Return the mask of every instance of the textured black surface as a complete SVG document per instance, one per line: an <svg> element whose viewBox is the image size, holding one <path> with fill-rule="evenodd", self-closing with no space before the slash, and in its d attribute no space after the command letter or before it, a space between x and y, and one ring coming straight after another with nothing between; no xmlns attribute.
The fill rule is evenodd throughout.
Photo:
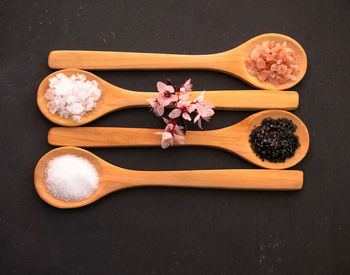
<svg viewBox="0 0 350 275"><path fill-rule="evenodd" d="M0 273L9 274L350 274L349 201L349 97L349 1L145 1L9 1L0 1L0 116L1 120L0 151L1 158L0 225ZM51 72L47 65L48 52L55 49L109 50L197 54L219 52L232 48L254 36L265 32L277 32L289 35L302 44L308 55L309 67L305 79L293 89L300 92L300 108L295 112L310 129L311 146L308 155L296 168L305 171L304 189L299 192L258 192L215 190L148 188L130 189L113 194L90 206L79 209L64 211L49 206L36 195L33 184L33 170L40 157L51 149L46 140L48 129L53 125L42 116L36 105L36 90L41 80ZM256 168L223 150L199 148L174 148L165 151L157 148L93 149L93 153L116 165L132 169L149 170L234 168ZM160 71L136 72L96 72L99 76L121 87L134 90L154 91L156 81L169 77L178 83L191 77L197 89L250 89L248 85L230 76L214 72L196 71ZM145 108L119 111L90 124L97 126L162 127L162 123ZM246 117L251 112L217 112L207 130L230 125Z"/></svg>
<svg viewBox="0 0 350 275"><path fill-rule="evenodd" d="M299 138L294 132L296 131L297 127L290 119L284 118L273 119L270 117L263 120L260 125L257 125L249 135L249 141L253 150L258 157L263 160L267 160L271 162L285 162L287 158L293 157L297 148L300 147Z"/></svg>

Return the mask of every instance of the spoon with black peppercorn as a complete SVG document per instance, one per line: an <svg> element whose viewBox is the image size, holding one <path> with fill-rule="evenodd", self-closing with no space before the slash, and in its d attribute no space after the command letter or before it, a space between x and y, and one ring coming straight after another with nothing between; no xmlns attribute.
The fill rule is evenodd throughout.
<svg viewBox="0 0 350 275"><path fill-rule="evenodd" d="M158 93L154 92L136 92L120 88L109 83L89 72L76 69L67 69L54 72L45 78L41 83L38 89L37 96L37 103L40 110L45 117L54 123L63 126L80 126L88 123L111 112L121 109L135 107L149 107L148 98L157 98ZM96 81L101 92L101 98L96 102L96 107L84 114L79 121L75 121L70 118L65 118L61 117L56 113L52 114L47 107L48 101L45 97L47 90L49 89L50 79L62 73L68 77L74 75L81 74L85 75L88 81ZM251 110L278 109L293 110L297 108L299 103L299 97L297 92L293 91L257 90L223 90L221 91L207 91L205 94L205 99L213 104L217 110ZM194 91L190 93L190 100L193 100L202 93L198 91Z"/></svg>
<svg viewBox="0 0 350 275"><path fill-rule="evenodd" d="M307 64L307 58L304 50L300 44L289 36L273 33L267 33L255 37L235 48L227 51L213 54L197 55L165 54L143 53L119 52L93 51L81 51L63 50L53 51L49 54L48 61L49 67L54 69L73 68L96 70L126 70L139 69L144 70L175 69L194 69L219 71L237 77L255 87L260 89L273 90L284 90L292 87L302 80L306 72ZM296 63L299 67L299 71L294 81L290 80L284 83L271 83L267 81L260 81L248 72L245 62L247 58L256 45L263 43L265 41L271 41L282 44L283 42L287 42L287 46L296 53Z"/></svg>
<svg viewBox="0 0 350 275"><path fill-rule="evenodd" d="M296 116L289 112L281 110L269 110L256 113L236 124L231 126L215 130L203 131L186 131L186 135L184 141L184 145L174 144L180 146L202 146L213 147L226 150L237 155L258 166L271 169L285 169L293 166L300 162L305 156L309 147L309 134L307 129L303 122ZM55 127L50 129L48 136L48 140L49 144L57 146L103 147L131 147L160 146L161 141L161 137L155 133L164 131L161 129L128 128L108 127ZM286 158L284 162L272 162L260 159L254 152L249 141L250 135L255 128L260 125L265 118L273 118L271 119L285 118L291 121L297 127L294 133L298 138L300 145L296 150L292 157Z"/></svg>
<svg viewBox="0 0 350 275"><path fill-rule="evenodd" d="M35 169L34 176L34 182L35 188L38 194L44 201L53 206L60 208L75 208L84 206L93 203L108 194L121 189L144 186L156 186L198 188L217 188L251 190L264 190L293 191L301 189L303 184L303 172L295 170L277 170L255 169L238 169L204 170L170 171L140 171L124 169L113 165L85 150L75 147L60 147L49 152L40 159ZM96 169L98 176L98 188L90 197L77 201L66 201L55 197L55 194L51 194L46 185L46 174L47 168L51 160L65 155L69 155L85 159ZM76 179L72 178L64 184L69 188L70 185L74 185Z"/></svg>

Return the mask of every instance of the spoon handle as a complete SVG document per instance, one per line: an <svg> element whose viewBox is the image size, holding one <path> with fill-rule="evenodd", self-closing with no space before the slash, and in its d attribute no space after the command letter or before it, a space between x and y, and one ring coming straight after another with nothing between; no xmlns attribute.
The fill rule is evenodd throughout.
<svg viewBox="0 0 350 275"><path fill-rule="evenodd" d="M298 108L299 102L299 94L295 91L285 91L263 90L223 90L221 91L207 91L204 96L205 100L211 102L217 110L258 110L273 109L294 110ZM111 92L111 100L108 101L111 107L115 106L140 107L145 107L149 106L147 98L157 98L157 93L143 92L133 92L125 90L123 94L119 92L114 95ZM194 100L202 93L198 91L192 91L190 94L190 100Z"/></svg>
<svg viewBox="0 0 350 275"><path fill-rule="evenodd" d="M225 170L202 170L180 171L134 171L132 177L133 183L129 187L140 186L165 186L184 187L207 188L220 188L254 190L298 190L302 188L303 182L303 172L295 170L275 170L253 169L229 169Z"/></svg>
<svg viewBox="0 0 350 275"><path fill-rule="evenodd" d="M161 135L155 134L158 132L163 132L163 129L132 128L110 127L54 127L49 130L48 139L49 144L56 146L67 146L90 147L118 147L151 146L160 146L161 140ZM212 131L187 131L185 145L191 145L214 146L216 145L219 134L219 130L214 130Z"/></svg>
<svg viewBox="0 0 350 275"><path fill-rule="evenodd" d="M221 57L217 54L199 55L165 54L147 53L118 52L92 51L59 50L50 52L48 59L48 66L53 69L74 68L97 70L114 70L145 69L214 69L218 69L215 66L215 61Z"/></svg>

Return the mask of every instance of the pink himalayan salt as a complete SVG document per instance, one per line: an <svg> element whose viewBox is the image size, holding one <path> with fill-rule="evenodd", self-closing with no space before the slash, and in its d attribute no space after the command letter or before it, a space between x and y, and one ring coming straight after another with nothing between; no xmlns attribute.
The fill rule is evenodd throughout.
<svg viewBox="0 0 350 275"><path fill-rule="evenodd" d="M255 46L246 60L246 64L248 72L259 79L259 81L268 81L272 83L282 84L287 82L296 80L296 76L299 71L299 67L296 63L296 53L292 49L288 47L286 42L280 43L276 43L273 41L265 41L261 44Z"/></svg>

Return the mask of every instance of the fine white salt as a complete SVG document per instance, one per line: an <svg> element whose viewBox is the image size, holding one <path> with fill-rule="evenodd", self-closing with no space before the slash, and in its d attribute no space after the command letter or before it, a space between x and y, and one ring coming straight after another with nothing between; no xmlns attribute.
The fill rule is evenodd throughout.
<svg viewBox="0 0 350 275"><path fill-rule="evenodd" d="M86 79L86 75L82 74L76 74L69 77L62 73L60 73L49 79L49 88L46 92L45 97L48 101L47 108L53 115L57 112L60 117L67 119L70 117L74 121L80 121L81 117L87 112L91 111L96 106L96 102L101 98L101 91L98 87L98 83L94 80L90 81Z"/></svg>
<svg viewBox="0 0 350 275"><path fill-rule="evenodd" d="M61 200L68 201L80 201L88 198L98 189L99 181L99 176L94 166L86 159L72 155L63 155L51 160L48 164L46 171L46 186L49 192L55 197Z"/></svg>

